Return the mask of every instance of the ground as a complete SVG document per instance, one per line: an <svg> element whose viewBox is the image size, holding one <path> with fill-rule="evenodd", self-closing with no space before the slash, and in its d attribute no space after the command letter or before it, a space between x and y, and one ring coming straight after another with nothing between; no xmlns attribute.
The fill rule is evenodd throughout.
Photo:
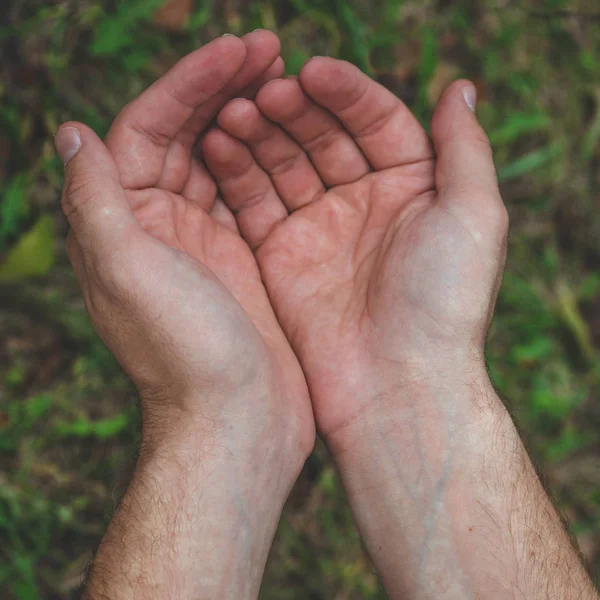
<svg viewBox="0 0 600 600"><path fill-rule="evenodd" d="M0 243L0 596L24 600L76 598L82 571L92 555L133 465L138 431L136 397L129 383L91 329L64 251L66 224L58 209L62 170L51 139L61 121L78 118L103 134L120 107L188 51L226 31L241 33L263 26L280 33L289 74L297 72L308 56L328 54L350 59L404 99L426 124L443 87L457 76L474 79L480 94L479 117L490 135L511 220L508 266L486 354L494 382L511 408L530 449L594 574L600 573L600 213L600 12L591 0L499 1L437 0L339 0L173 0L165 9L165 0L10 0L0 27ZM288 502L267 569L261 598L351 600L385 598L359 543L336 473L324 447L318 444Z"/></svg>

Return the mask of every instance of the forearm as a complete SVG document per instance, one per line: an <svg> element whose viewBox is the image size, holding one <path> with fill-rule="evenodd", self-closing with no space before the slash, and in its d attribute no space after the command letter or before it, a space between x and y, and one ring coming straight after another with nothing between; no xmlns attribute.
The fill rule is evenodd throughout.
<svg viewBox="0 0 600 600"><path fill-rule="evenodd" d="M151 599L252 599L257 597L267 556L282 508L296 473L283 473L269 453L275 453L276 444L267 444L255 454L234 442L224 442L210 435L197 435L190 426L187 432L162 441L159 447L143 448L133 480L108 529L93 564L84 596L86 600L110 598L114 600L140 598Z"/></svg>
<svg viewBox="0 0 600 600"><path fill-rule="evenodd" d="M373 413L341 430L331 442L359 527L391 598L527 598L598 598L565 529L537 476L510 417L485 377L477 385L413 384L375 402Z"/></svg>

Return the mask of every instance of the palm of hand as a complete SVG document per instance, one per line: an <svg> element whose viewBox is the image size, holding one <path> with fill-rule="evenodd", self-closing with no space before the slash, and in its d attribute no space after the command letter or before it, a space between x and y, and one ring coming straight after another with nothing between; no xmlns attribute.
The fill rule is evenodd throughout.
<svg viewBox="0 0 600 600"><path fill-rule="evenodd" d="M311 446L314 428L306 384L301 369L277 321L263 285L254 255L239 235L233 215L219 199L216 184L195 155L194 142L231 95L252 94L257 87L283 72L277 39L267 32L256 32L244 38L245 44L235 38L217 40L186 58L120 114L104 141L118 168L121 190L112 193L124 193L137 224L123 226L118 238L120 246L118 265L112 268L109 283L92 281L96 291L94 304L104 313L95 320L100 333L140 388L153 390L174 380L190 388L179 393L192 396L207 384L217 393L217 406L202 409L219 412L219 398L231 396L238 405L229 408L255 416L257 424L264 415L270 425L298 433L297 443L304 449ZM97 298L107 290L119 289L130 298L125 303ZM146 327L127 328L132 320L148 322ZM251 396L244 405L237 396L247 389ZM106 272L106 256L101 257L100 269Z"/></svg>
<svg viewBox="0 0 600 600"><path fill-rule="evenodd" d="M319 200L293 214L265 240L257 255L276 312L308 375L316 411L321 414L321 426L324 431L334 431L353 414L352 407L332 403L329 399L339 394L339 380L344 379L353 387L375 367L392 362L402 365L418 364L437 352L456 353L476 342L482 342L486 330L482 328L489 308L490 270L481 259L481 248L453 215L435 205L436 195L432 189L432 160L383 174L369 175L355 183L330 190ZM459 283L467 278L474 284L469 288Z"/></svg>
<svg viewBox="0 0 600 600"><path fill-rule="evenodd" d="M290 210L289 217L272 222L265 235L255 219L238 220L243 234L257 248L256 256L275 311L305 370L321 432L333 432L362 411L363 403L347 404L368 375L392 363L421 375L429 354L460 354L482 346L502 257L502 236L491 231L490 212L484 207L478 211L451 190L440 194L436 184L436 162L427 136L405 109L385 91L368 82L357 95L356 71L344 64L324 59L300 80L315 98L339 116L356 141L306 96L296 81L273 82L260 93L256 102L263 113L301 143L322 179L322 190L297 153L294 158L290 143L249 104L230 105L221 114L219 123L225 131L248 144L254 158L271 177L274 190ZM208 164L218 180L228 204L239 210L256 211L257 197L273 196L273 191L265 193L264 176L249 166L248 151L218 131L204 144ZM365 403L397 382L379 381L381 389L373 389L372 376L363 394ZM264 147L270 142L284 159L276 166ZM315 190L311 202L299 202L295 191ZM405 146L392 139L399 130L409 139ZM332 170L345 162L349 165L345 176ZM263 220L274 210L263 200ZM359 146L372 164L361 163ZM323 133L323 122L330 126L330 133Z"/></svg>

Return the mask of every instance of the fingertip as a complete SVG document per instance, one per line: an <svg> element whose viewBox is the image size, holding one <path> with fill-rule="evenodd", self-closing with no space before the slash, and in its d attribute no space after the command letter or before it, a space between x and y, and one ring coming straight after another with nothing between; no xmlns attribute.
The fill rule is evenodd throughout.
<svg viewBox="0 0 600 600"><path fill-rule="evenodd" d="M329 57L312 57L303 67L300 72L299 79L301 85L310 94L324 90L338 91L343 90L352 84L353 71L359 71L356 67L350 63Z"/></svg>
<svg viewBox="0 0 600 600"><path fill-rule="evenodd" d="M218 125L223 129L233 135L237 135L245 129L244 125L253 121L259 111L256 105L250 100L242 98L236 98L228 103L222 110L217 119Z"/></svg>
<svg viewBox="0 0 600 600"><path fill-rule="evenodd" d="M464 103L473 112L475 112L477 100L477 90L474 84L469 79L460 79L451 83L446 89L442 95L439 102L440 105L446 102L453 102L455 101Z"/></svg>
<svg viewBox="0 0 600 600"><path fill-rule="evenodd" d="M478 122L476 116L477 91L475 86L469 79L459 79L450 84L443 93L438 103L433 115L431 125L431 131L434 138L445 137L448 131L454 130L458 127L472 127L477 126Z"/></svg>
<svg viewBox="0 0 600 600"><path fill-rule="evenodd" d="M469 82L469 83L463 86L461 90L462 92L463 98L470 110L474 113L476 112L477 98L477 90L473 84Z"/></svg>
<svg viewBox="0 0 600 600"><path fill-rule="evenodd" d="M279 79L283 77L285 73L285 63L284 59L279 55L271 66L267 71L265 75L265 83L266 83L274 79Z"/></svg>
<svg viewBox="0 0 600 600"><path fill-rule="evenodd" d="M58 129L55 135L54 140L55 147L64 165L67 166L75 156L79 154L82 149L85 149L85 155L88 157L85 162L92 159L96 164L96 168L106 172L114 172L115 168L114 160L108 151L105 145L92 128L82 123L74 121L69 121L62 124Z"/></svg>
<svg viewBox="0 0 600 600"><path fill-rule="evenodd" d="M272 54L274 58L279 55L281 46L278 36L272 31L264 29L258 29L246 34L241 38L243 42L249 50L255 51L257 50L266 54Z"/></svg>
<svg viewBox="0 0 600 600"><path fill-rule="evenodd" d="M304 95L300 86L297 78L274 79L263 87L257 95L256 102L261 111L279 118L284 118L294 112L296 103L292 101L297 97L298 93Z"/></svg>
<svg viewBox="0 0 600 600"><path fill-rule="evenodd" d="M74 121L66 121L60 125L54 137L58 137L60 132L65 129L75 129L82 138L87 138L90 136L97 137L96 133L92 129L86 125L80 122Z"/></svg>
<svg viewBox="0 0 600 600"><path fill-rule="evenodd" d="M238 61L242 63L245 60L247 52L247 45L238 37L233 34L227 33L213 40L204 46L197 49L196 52L204 50L208 47L218 48L220 50L232 61Z"/></svg>
<svg viewBox="0 0 600 600"><path fill-rule="evenodd" d="M78 127L70 123L61 126L56 133L54 141L56 150L65 166L69 163L72 158L78 153L82 145L81 135Z"/></svg>
<svg viewBox="0 0 600 600"><path fill-rule="evenodd" d="M335 60L330 57L320 56L313 56L306 61L302 67L299 74L299 78L306 77L310 77L317 73L322 69L326 68Z"/></svg>
<svg viewBox="0 0 600 600"><path fill-rule="evenodd" d="M267 97L273 93L273 89L278 87L285 79L281 77L276 77L265 83L258 93L256 99L262 96L262 97L267 96Z"/></svg>

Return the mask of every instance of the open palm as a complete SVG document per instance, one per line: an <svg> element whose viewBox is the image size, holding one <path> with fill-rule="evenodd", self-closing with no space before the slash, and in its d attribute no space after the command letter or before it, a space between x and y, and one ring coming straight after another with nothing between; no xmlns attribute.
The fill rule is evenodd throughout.
<svg viewBox="0 0 600 600"><path fill-rule="evenodd" d="M314 424L303 373L277 321L262 282L254 255L240 236L233 215L218 196L217 187L198 154L196 142L230 97L253 97L263 84L284 72L276 35L259 30L242 38L222 37L181 60L173 69L121 112L104 140L112 157L99 158L95 176L85 175L85 191L76 175L65 189L65 210L74 226L69 239L70 254L82 284L90 314L100 334L143 393L148 389L154 397L163 386L169 394L189 398L208 386L217 396L216 406L203 406L209 419L224 412L250 416L259 428L267 422L280 428L286 422L299 437L293 443L308 451L314 439ZM264 392L252 391L251 405L238 400L252 381ZM224 409L220 404L223 396L238 404ZM94 146L93 133L85 130L86 143ZM119 177L109 189L106 182L114 180L115 169ZM92 193L101 197L87 202Z"/></svg>
<svg viewBox="0 0 600 600"><path fill-rule="evenodd" d="M321 57L308 63L298 79L277 80L265 85L254 102L239 100L231 103L219 114L219 129L208 133L203 145L205 159L246 240L253 247L273 306L306 374L320 430L327 437L360 414L366 404L382 400L400 381L373 380L373 372L388 372L392 363L407 381L428 377L428 364L447 365L448 374L475 367L482 361L483 342L494 302L504 256L506 213L498 192L489 144L461 92L469 82L456 82L441 101L431 126L437 157L428 136L406 107L395 96L346 63Z"/></svg>

